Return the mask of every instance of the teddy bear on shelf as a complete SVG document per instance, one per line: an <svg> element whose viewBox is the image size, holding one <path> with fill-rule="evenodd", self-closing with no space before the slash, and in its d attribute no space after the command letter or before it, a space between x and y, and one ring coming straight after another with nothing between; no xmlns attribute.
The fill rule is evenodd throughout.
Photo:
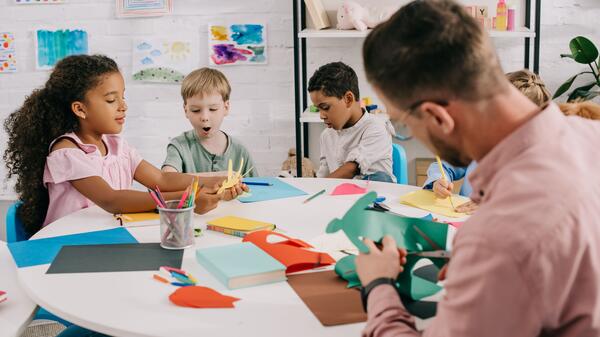
<svg viewBox="0 0 600 337"><path fill-rule="evenodd" d="M398 9L397 7L377 8L366 8L353 1L344 1L341 7L338 8L337 15L337 24L336 28L342 30L348 30L355 29L361 31L363 31L374 27L380 23L387 20Z"/></svg>
<svg viewBox="0 0 600 337"><path fill-rule="evenodd" d="M289 178L297 176L296 169L296 152L295 148L291 148L288 153L288 157L282 164L281 172L279 173L278 177ZM302 177L316 177L316 175L313 164L308 158L302 158Z"/></svg>

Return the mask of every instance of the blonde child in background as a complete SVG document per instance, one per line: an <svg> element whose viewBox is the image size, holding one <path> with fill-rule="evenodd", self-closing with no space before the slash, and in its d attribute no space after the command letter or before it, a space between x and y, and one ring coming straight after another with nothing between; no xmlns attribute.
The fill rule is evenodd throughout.
<svg viewBox="0 0 600 337"><path fill-rule="evenodd" d="M141 212L155 209L156 205L148 192L130 190L133 180L149 188L159 187L167 200L180 198L193 178L184 174L162 172L141 158L137 151L118 135L122 130L126 118L127 106L124 95L125 89L124 80L115 62L106 56L98 55L79 55L67 57L57 63L44 87L33 91L20 108L11 114L4 124L9 138L7 150L4 155L9 176L17 175L15 189L22 204L18 209L18 215L29 235L52 222L77 210L96 205L111 213ZM215 178L201 178L200 183L204 185L196 199L196 212L205 213L216 207L219 200L233 198L248 188L242 185L235 186L222 195L216 195L219 181Z"/></svg>
<svg viewBox="0 0 600 337"><path fill-rule="evenodd" d="M308 89L312 102L319 110L321 118L327 127L321 134L321 147L320 166L317 173L317 177L375 180L373 181L395 182L395 178L392 172L392 142L393 126L361 109L357 75L352 68L341 62L334 62L322 66L314 73L309 82Z"/></svg>
<svg viewBox="0 0 600 337"><path fill-rule="evenodd" d="M559 106L561 110L565 115L570 116L578 116L587 119L596 120L600 120L600 104L590 101L583 101L585 102L564 103L560 103Z"/></svg>
<svg viewBox="0 0 600 337"><path fill-rule="evenodd" d="M229 161L232 161L234 169L238 169L239 163L243 160L242 172L251 177L259 175L248 151L241 143L220 129L224 118L229 113L231 88L228 81L222 72L209 68L200 68L187 75L182 82L181 93L184 103L185 116L189 121L193 128L172 139L167 148L167 155L162 167L163 172L202 173L199 175L226 175Z"/></svg>
<svg viewBox="0 0 600 337"><path fill-rule="evenodd" d="M454 182L464 178L459 194L463 196L470 197L472 190L468 176L477 166L476 162L472 162L468 167L461 167L453 166L443 160L442 165L447 177L448 181L443 179L438 166L435 162L430 165L427 172L428 178L424 184L423 189L432 189L437 198L445 199L451 195L454 188ZM538 75L526 69L509 73L505 74L510 82L534 103L541 107L551 100L551 96L544 83ZM458 212L471 214L477 209L478 205L471 201L456 207Z"/></svg>

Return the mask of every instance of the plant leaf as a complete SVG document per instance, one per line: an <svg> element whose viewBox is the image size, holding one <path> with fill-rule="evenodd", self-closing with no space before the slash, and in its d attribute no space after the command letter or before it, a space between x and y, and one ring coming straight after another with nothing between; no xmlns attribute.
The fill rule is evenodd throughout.
<svg viewBox="0 0 600 337"><path fill-rule="evenodd" d="M554 99L562 95L563 94L570 88L577 76L581 75L580 74L576 74L570 78L559 87L553 96L552 99Z"/></svg>
<svg viewBox="0 0 600 337"><path fill-rule="evenodd" d="M594 62L599 56L598 50L594 44L588 39L579 35L571 40L569 46L575 61L582 64L589 64Z"/></svg>
<svg viewBox="0 0 600 337"><path fill-rule="evenodd" d="M578 98L583 98L587 96L590 92L589 90L595 86L596 82L595 81L579 87L573 90L566 101L569 102L576 100Z"/></svg>

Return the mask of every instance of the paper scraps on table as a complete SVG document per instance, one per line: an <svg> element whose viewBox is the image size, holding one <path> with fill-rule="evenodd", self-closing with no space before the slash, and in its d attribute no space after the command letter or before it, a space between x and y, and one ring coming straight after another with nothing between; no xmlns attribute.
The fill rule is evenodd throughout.
<svg viewBox="0 0 600 337"><path fill-rule="evenodd" d="M331 195L350 195L363 194L367 192L367 188L364 188L352 183L343 183L339 185L332 191Z"/></svg>
<svg viewBox="0 0 600 337"><path fill-rule="evenodd" d="M1 303L7 300L7 297L6 292L2 291L0 291L0 303Z"/></svg>
<svg viewBox="0 0 600 337"><path fill-rule="evenodd" d="M234 308L234 302L241 300L238 298L224 295L210 288L199 286L180 287L169 296L171 302L178 306L194 308Z"/></svg>

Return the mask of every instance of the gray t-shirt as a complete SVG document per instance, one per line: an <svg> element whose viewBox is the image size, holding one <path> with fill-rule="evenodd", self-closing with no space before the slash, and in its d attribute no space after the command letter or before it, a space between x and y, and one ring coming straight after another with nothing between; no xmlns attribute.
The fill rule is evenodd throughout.
<svg viewBox="0 0 600 337"><path fill-rule="evenodd" d="M234 170L238 170L241 158L245 159L242 169L242 175L251 169L247 176L252 177L259 175L250 156L246 148L234 138L226 134L228 142L225 152L221 155L216 155L211 153L202 146L196 133L193 129L183 133L179 136L173 138L167 147L167 155L162 167L171 166L179 172L185 173L219 172L228 170L228 163L231 158Z"/></svg>

